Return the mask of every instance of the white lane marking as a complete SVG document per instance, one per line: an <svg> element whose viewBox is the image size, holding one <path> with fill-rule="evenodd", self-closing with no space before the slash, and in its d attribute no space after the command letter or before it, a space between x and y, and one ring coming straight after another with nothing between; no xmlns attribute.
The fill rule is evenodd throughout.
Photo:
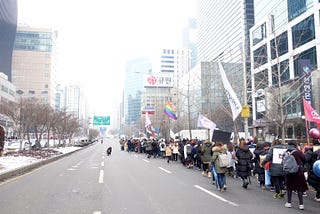
<svg viewBox="0 0 320 214"><path fill-rule="evenodd" d="M94 211L93 214L101 214L101 211Z"/></svg>
<svg viewBox="0 0 320 214"><path fill-rule="evenodd" d="M103 167L104 166L104 162L101 162L101 166Z"/></svg>
<svg viewBox="0 0 320 214"><path fill-rule="evenodd" d="M172 172L161 167L157 167L160 169L169 174L172 173Z"/></svg>
<svg viewBox="0 0 320 214"><path fill-rule="evenodd" d="M104 159L104 156L102 156L102 159Z"/></svg>
<svg viewBox="0 0 320 214"><path fill-rule="evenodd" d="M104 170L100 170L99 179L98 183L99 181L99 183L103 183Z"/></svg>
<svg viewBox="0 0 320 214"><path fill-rule="evenodd" d="M138 157L138 155L134 154L134 157Z"/></svg>
<svg viewBox="0 0 320 214"><path fill-rule="evenodd" d="M148 163L151 161L144 159L142 160Z"/></svg>
<svg viewBox="0 0 320 214"><path fill-rule="evenodd" d="M69 169L66 170L72 171L77 170L73 168L69 168Z"/></svg>
<svg viewBox="0 0 320 214"><path fill-rule="evenodd" d="M196 185L193 186L203 191L216 198L233 206L234 206L238 207L239 205L224 198L214 193L213 193L210 191L200 186Z"/></svg>

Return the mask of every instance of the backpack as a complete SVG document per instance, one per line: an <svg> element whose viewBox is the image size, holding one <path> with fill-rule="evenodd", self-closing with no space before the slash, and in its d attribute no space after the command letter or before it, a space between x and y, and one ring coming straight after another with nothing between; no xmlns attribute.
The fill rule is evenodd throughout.
<svg viewBox="0 0 320 214"><path fill-rule="evenodd" d="M220 153L218 156L218 165L220 168L227 167L229 164L229 159L227 154L225 153Z"/></svg>
<svg viewBox="0 0 320 214"><path fill-rule="evenodd" d="M297 150L294 150L290 152L285 152L283 158L282 162L283 166L283 170L285 174L288 174L297 173L299 169L299 166L296 161L294 156L292 154Z"/></svg>

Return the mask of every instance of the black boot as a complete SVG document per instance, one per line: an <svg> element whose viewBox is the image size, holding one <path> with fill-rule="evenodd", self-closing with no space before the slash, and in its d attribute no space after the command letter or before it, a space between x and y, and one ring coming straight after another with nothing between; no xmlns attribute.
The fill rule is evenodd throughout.
<svg viewBox="0 0 320 214"><path fill-rule="evenodd" d="M247 179L243 179L243 183L242 187L246 189L248 187L249 181L248 183Z"/></svg>

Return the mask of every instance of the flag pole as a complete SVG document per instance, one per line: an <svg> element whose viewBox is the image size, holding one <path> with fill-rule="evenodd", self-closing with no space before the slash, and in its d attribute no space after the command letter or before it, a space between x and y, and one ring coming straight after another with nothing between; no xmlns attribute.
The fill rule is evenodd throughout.
<svg viewBox="0 0 320 214"><path fill-rule="evenodd" d="M309 147L310 143L309 130L308 123L307 119L305 118L306 133L307 140L307 144Z"/></svg>

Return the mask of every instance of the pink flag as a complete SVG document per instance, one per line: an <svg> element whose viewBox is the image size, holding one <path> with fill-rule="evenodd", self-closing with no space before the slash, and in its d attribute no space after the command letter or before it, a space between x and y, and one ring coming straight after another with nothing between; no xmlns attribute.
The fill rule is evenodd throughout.
<svg viewBox="0 0 320 214"><path fill-rule="evenodd" d="M304 98L303 100L304 109L305 115L305 119L310 122L314 122L318 124L320 123L320 117L319 115L311 106Z"/></svg>

